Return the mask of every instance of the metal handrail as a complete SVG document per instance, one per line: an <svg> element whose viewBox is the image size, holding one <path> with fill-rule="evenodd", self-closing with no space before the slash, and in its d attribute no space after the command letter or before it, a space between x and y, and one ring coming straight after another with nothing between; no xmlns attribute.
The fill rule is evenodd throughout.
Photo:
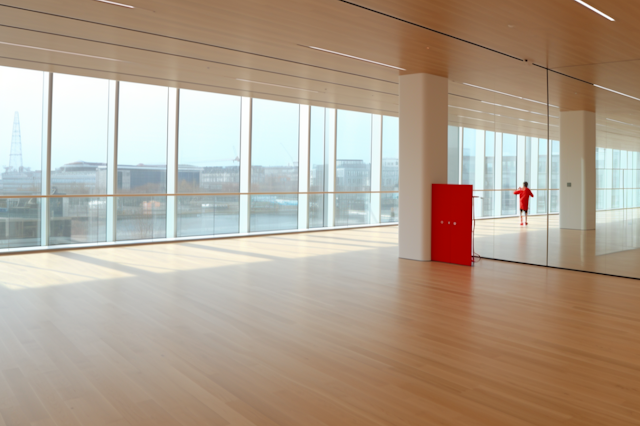
<svg viewBox="0 0 640 426"><path fill-rule="evenodd" d="M397 189L396 191L345 191L323 192L248 192L226 193L145 193L123 194L63 194L41 195L0 195L0 199L19 199L62 198L99 198L122 197L171 197L194 196L241 196L245 195L249 196L256 195L312 195L335 194L373 194L400 193Z"/></svg>

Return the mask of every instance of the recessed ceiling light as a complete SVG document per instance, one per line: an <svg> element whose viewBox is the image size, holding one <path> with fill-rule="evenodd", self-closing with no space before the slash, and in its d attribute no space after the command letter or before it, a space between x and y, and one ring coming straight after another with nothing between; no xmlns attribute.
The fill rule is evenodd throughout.
<svg viewBox="0 0 640 426"><path fill-rule="evenodd" d="M0 44L19 47L27 48L31 49L47 51L57 53L67 54L71 55L87 57L91 58L107 60L112 61L123 62L123 61L116 59L109 58L90 55L76 53L70 52L51 49L44 48L32 46L17 44L5 42L0 42Z"/></svg>
<svg viewBox="0 0 640 426"><path fill-rule="evenodd" d="M547 103L542 102L514 95L483 87L467 83L461 83L464 85L496 93L508 96L527 101L537 103L543 105L547 105ZM549 106L554 108L558 108L558 106L553 105L549 104Z"/></svg>
<svg viewBox="0 0 640 426"><path fill-rule="evenodd" d="M575 0L575 1L584 6L597 13L602 16L611 21L615 21L613 18L599 10L592 6L588 4L581 0Z"/></svg>
<svg viewBox="0 0 640 426"><path fill-rule="evenodd" d="M636 127L640 127L640 126L633 124L620 121L608 118L605 119L608 121L614 122L630 126Z"/></svg>
<svg viewBox="0 0 640 426"><path fill-rule="evenodd" d="M310 48L316 50L338 55L358 60L370 63L395 69L404 71L406 69L395 66L375 61L366 59L359 57L346 54L317 47L301 45L301 46Z"/></svg>
<svg viewBox="0 0 640 426"><path fill-rule="evenodd" d="M449 105L450 108L454 108L468 111L491 115L497 117L503 117L507 119L512 119L520 121L528 122L536 124L547 125L546 123L539 122L527 120L520 118L505 116L504 115L487 112L460 107L459 106ZM556 125L549 124L549 126L554 127L559 127ZM470 118L472 117L469 117L460 116L458 117ZM480 119L473 118L472 119L478 120Z"/></svg>
<svg viewBox="0 0 640 426"><path fill-rule="evenodd" d="M320 93L317 91L311 90L294 87L282 85L268 83L262 82L243 79L235 79L238 81L246 82L271 86L285 88L295 90L310 92L315 93Z"/></svg>
<svg viewBox="0 0 640 426"><path fill-rule="evenodd" d="M500 107L511 109L523 112L531 113L536 115L547 116L547 114L527 110L513 107L485 101L481 101L482 103ZM550 115L549 117L555 118L559 117Z"/></svg>
<svg viewBox="0 0 640 426"><path fill-rule="evenodd" d="M129 5L115 2L106 0L94 0L99 2L108 4L118 6L132 9L136 7Z"/></svg>
<svg viewBox="0 0 640 426"><path fill-rule="evenodd" d="M492 121L481 119L470 117L463 116L459 116L457 117L467 119L481 121L490 123L494 123L494 121Z"/></svg>
<svg viewBox="0 0 640 426"><path fill-rule="evenodd" d="M635 97L621 92L610 89L596 84L594 84L595 87L609 91L626 97L636 100L640 101L640 98Z"/></svg>

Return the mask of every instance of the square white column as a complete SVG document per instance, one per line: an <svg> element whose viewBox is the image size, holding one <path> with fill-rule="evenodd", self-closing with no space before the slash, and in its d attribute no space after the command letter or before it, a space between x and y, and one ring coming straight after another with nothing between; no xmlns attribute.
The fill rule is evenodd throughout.
<svg viewBox="0 0 640 426"><path fill-rule="evenodd" d="M400 76L400 182L399 209L402 213L402 218L399 224L399 250L401 258L422 261L431 261L431 208L432 184L447 184L448 126L448 78L426 74L412 74Z"/></svg>
<svg viewBox="0 0 640 426"><path fill-rule="evenodd" d="M564 229L585 230L594 230L596 226L596 121L595 112L585 111L565 111L560 113L560 138L560 228Z"/></svg>

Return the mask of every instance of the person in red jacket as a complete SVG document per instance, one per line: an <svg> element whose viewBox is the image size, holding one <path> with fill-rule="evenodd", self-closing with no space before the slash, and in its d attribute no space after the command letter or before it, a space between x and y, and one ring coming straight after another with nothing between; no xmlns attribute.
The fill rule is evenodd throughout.
<svg viewBox="0 0 640 426"><path fill-rule="evenodd" d="M528 209L529 197L535 197L531 191L528 187L528 182L524 182L523 185L525 187L520 187L513 193L520 196L520 213L521 225L523 225L522 216L524 212L525 218L525 224L528 225Z"/></svg>

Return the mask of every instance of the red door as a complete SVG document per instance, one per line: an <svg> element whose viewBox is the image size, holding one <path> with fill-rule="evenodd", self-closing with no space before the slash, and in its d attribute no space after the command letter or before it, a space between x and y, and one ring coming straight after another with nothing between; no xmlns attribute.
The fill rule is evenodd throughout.
<svg viewBox="0 0 640 426"><path fill-rule="evenodd" d="M450 229L450 240L452 246L450 259L450 263L472 266L472 225L473 191L471 185L455 185L454 194L454 198L451 202L450 216L452 219L452 225Z"/></svg>
<svg viewBox="0 0 640 426"><path fill-rule="evenodd" d="M434 184L432 188L432 260L470 266L472 262L472 217L473 189L472 185L458 185Z"/></svg>
<svg viewBox="0 0 640 426"><path fill-rule="evenodd" d="M432 185L432 249L431 260L436 261L450 263L450 243L449 234L448 207L446 202L447 192L447 185Z"/></svg>

